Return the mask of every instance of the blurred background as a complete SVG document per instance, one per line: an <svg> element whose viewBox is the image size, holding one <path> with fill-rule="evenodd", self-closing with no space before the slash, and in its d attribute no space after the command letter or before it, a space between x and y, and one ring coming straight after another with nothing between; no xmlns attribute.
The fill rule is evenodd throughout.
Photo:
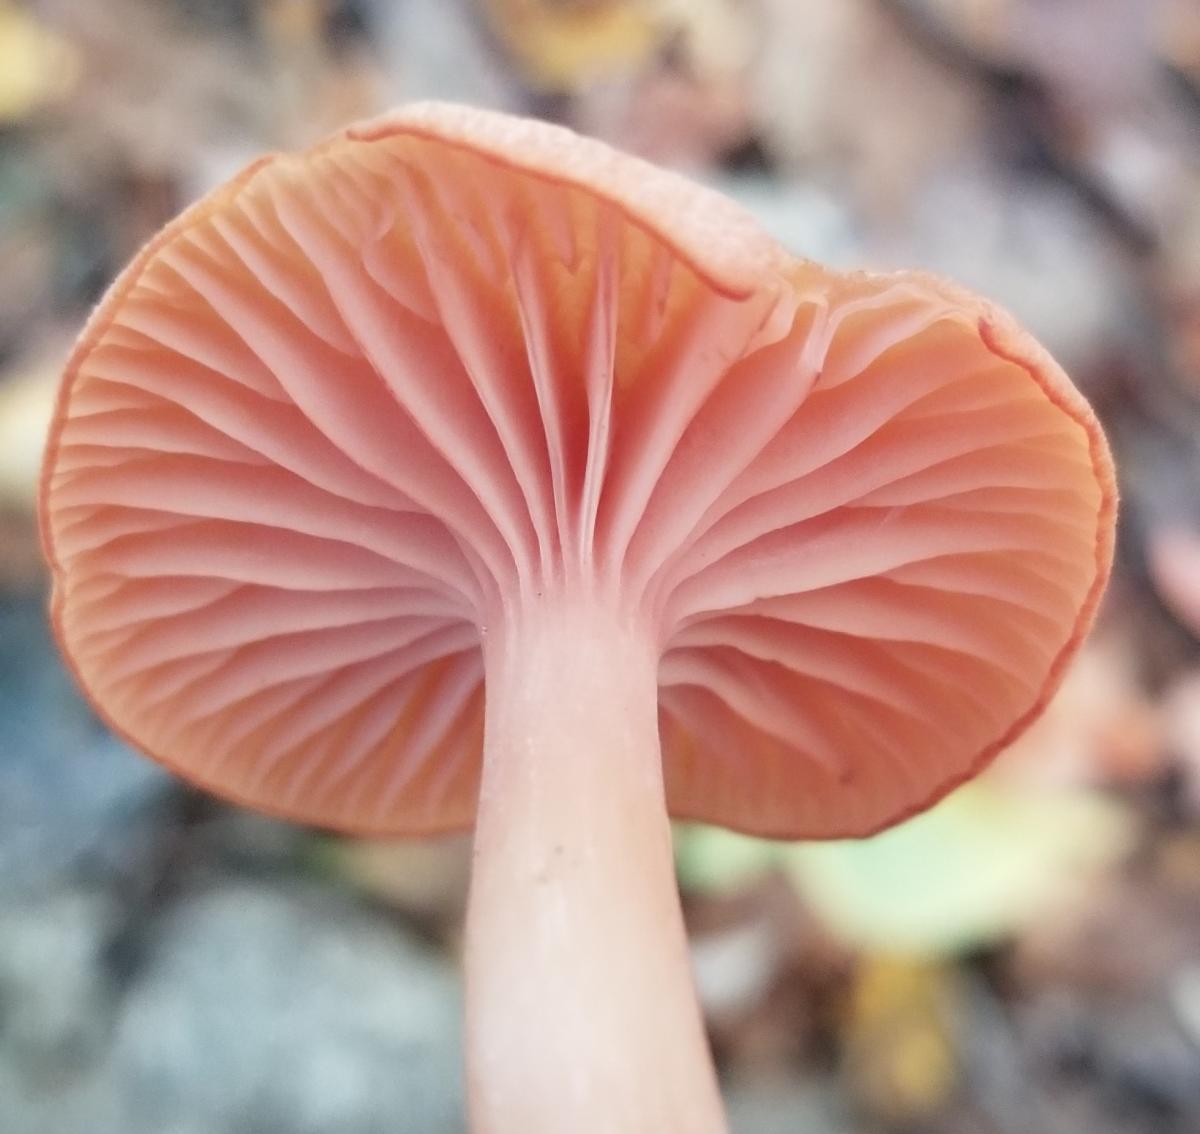
<svg viewBox="0 0 1200 1134"><path fill-rule="evenodd" d="M736 1134L1188 1134L1200 1131L1200 2L1187 0L0 0L0 1134L450 1134L463 1131L457 963L469 854L464 840L368 846L248 816L191 791L108 737L76 696L48 640L32 498L49 403L71 338L113 275L158 226L264 149L305 145L348 120L417 96L451 98L555 119L712 182L743 202L793 251L841 266L921 266L947 273L1009 306L1054 352L1097 406L1118 454L1124 500L1117 572L1096 633L1044 719L982 779L916 820L866 843L789 848L693 828L678 831L679 868L699 985Z"/></svg>

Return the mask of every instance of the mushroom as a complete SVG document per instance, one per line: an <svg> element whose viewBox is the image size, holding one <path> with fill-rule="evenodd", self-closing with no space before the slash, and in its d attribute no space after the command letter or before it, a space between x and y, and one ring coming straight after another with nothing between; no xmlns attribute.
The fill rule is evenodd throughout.
<svg viewBox="0 0 1200 1134"><path fill-rule="evenodd" d="M47 453L40 499L58 638L79 683L115 732L204 788L259 810L357 834L418 835L475 827L465 953L470 1114L478 1132L721 1131L724 1122L692 984L671 856L671 814L781 838L864 835L924 808L977 771L1040 712L1089 626L1109 570L1115 497L1109 451L1090 409L1055 363L1002 312L940 280L916 274L842 276L784 254L737 206L698 186L554 126L448 105L421 104L348 129L303 154L266 157L169 224L117 280L85 329L67 365Z"/></svg>

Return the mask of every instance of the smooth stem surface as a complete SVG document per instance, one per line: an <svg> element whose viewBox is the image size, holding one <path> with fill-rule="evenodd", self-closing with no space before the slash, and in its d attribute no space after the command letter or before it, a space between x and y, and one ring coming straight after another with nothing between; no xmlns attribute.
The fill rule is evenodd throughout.
<svg viewBox="0 0 1200 1134"><path fill-rule="evenodd" d="M466 958L468 1071L472 1130L477 1134L718 1134L726 1128L695 994L675 879L663 787L657 721L657 660L652 635L592 602L546 599L493 630L485 644L487 695L484 766L469 909Z"/></svg>

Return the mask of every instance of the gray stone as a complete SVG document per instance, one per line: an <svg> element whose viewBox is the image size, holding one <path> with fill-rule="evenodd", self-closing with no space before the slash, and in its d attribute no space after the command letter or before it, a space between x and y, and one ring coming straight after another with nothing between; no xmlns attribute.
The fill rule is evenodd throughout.
<svg viewBox="0 0 1200 1134"><path fill-rule="evenodd" d="M732 1134L849 1134L854 1127L848 1118L841 1113L828 1088L806 1083L789 1076L762 1076L727 1086L724 1094Z"/></svg>
<svg viewBox="0 0 1200 1134"><path fill-rule="evenodd" d="M524 93L512 76L510 67L495 44L490 44L479 13L469 5L438 0L370 0L375 48L393 80L387 96L396 103L417 99L441 99L512 111L523 110Z"/></svg>
<svg viewBox="0 0 1200 1134"><path fill-rule="evenodd" d="M175 788L169 775L107 734L78 695L52 644L42 595L0 597L0 894L37 895L56 884L124 869L144 844L149 828L159 820L157 803Z"/></svg>
<svg viewBox="0 0 1200 1134"><path fill-rule="evenodd" d="M159 934L152 956L129 993L114 1035L113 1057L130 1129L215 1134L315 1134L336 1129L341 1134L449 1134L463 1129L459 990L452 968L389 925L336 895L314 888L235 883L192 898L173 912Z"/></svg>
<svg viewBox="0 0 1200 1134"><path fill-rule="evenodd" d="M101 894L61 889L34 900L11 903L0 910L0 1057L33 1079L56 1076L88 1066L105 1044L112 993L104 972L103 951L113 927L115 912L112 902Z"/></svg>

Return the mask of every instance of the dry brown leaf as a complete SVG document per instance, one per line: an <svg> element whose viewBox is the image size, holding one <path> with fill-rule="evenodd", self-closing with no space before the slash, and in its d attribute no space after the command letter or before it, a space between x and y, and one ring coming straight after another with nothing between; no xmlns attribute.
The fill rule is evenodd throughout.
<svg viewBox="0 0 1200 1134"><path fill-rule="evenodd" d="M1182 526L1162 529L1151 534L1147 541L1147 555L1148 565L1157 593L1171 612L1193 635L1200 637L1200 534Z"/></svg>

